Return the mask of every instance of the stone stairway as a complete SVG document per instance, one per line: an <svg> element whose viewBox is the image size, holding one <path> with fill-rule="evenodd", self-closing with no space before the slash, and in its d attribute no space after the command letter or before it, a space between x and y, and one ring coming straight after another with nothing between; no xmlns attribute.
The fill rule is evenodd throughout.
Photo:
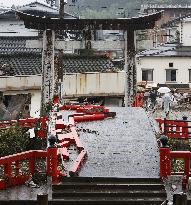
<svg viewBox="0 0 191 205"><path fill-rule="evenodd" d="M108 204L112 205L114 204L121 205L119 204L138 205L136 204L145 205L155 205L162 204L166 199L166 193L163 182L158 178L129 178L95 177L70 177L68 178L63 178L62 183L52 186L52 199L51 203L56 205L63 204L67 205L76 204L81 205Z"/></svg>

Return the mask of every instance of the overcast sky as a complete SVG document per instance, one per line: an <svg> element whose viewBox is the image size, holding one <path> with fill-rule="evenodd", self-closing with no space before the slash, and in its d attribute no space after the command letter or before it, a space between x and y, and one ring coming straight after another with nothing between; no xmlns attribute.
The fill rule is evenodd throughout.
<svg viewBox="0 0 191 205"><path fill-rule="evenodd" d="M39 2L45 2L45 0L0 0L0 7L3 7L1 6L6 7L11 7L14 3L15 6L19 5L23 5L28 4L32 2L38 1Z"/></svg>

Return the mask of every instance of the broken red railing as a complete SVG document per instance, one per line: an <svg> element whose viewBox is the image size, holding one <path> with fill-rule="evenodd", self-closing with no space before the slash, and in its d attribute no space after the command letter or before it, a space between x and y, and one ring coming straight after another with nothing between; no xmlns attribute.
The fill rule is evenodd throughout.
<svg viewBox="0 0 191 205"><path fill-rule="evenodd" d="M191 121L187 120L169 120L164 118L164 119L157 118L156 120L162 133L163 133L167 136L171 138L187 138L191 137L191 130L190 132L191 126L188 124L191 124Z"/></svg>
<svg viewBox="0 0 191 205"><path fill-rule="evenodd" d="M109 112L109 110L103 106L89 105L65 105L61 106L59 110L75 110L78 112L68 116L68 122L63 121L62 113L53 108L51 111L51 118L54 122L54 126L51 126L50 133L54 136L58 138L58 142L52 147L48 147L46 151L38 150L25 152L0 158L0 166L3 166L3 176L0 180L0 190L8 187L25 183L36 170L35 165L36 159L41 158L46 159L46 174L53 177L52 178L53 183L57 182L60 176L66 176L65 169L66 169L64 161L69 159L69 154L68 149L71 145L75 145L79 153L71 168L68 171L71 176L76 175L84 161L88 153L84 150L78 134L76 130L75 123L78 122L98 120L102 120L106 118L111 118L115 117L116 113L114 112ZM20 127L36 128L35 131L36 136L41 137L47 137L47 125L48 117L43 117L39 118L33 118L5 121L0 121L0 128L7 128L13 125L22 126ZM21 172L21 160L28 160L28 168L27 172ZM59 160L61 158L63 170L58 170ZM13 173L12 167L14 163L16 167ZM57 103L55 107L59 107ZM59 102L56 99L55 103Z"/></svg>
<svg viewBox="0 0 191 205"><path fill-rule="evenodd" d="M72 168L70 168L69 172L70 176L72 176L76 175L86 156L87 156L87 152L84 150L82 150L74 162Z"/></svg>

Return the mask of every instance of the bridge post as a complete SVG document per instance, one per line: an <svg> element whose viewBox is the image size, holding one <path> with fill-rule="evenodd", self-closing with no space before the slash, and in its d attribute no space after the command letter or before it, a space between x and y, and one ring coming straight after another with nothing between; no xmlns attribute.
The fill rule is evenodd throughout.
<svg viewBox="0 0 191 205"><path fill-rule="evenodd" d="M40 205L48 205L48 194L37 194L37 204Z"/></svg>
<svg viewBox="0 0 191 205"><path fill-rule="evenodd" d="M41 94L42 92L41 99L41 117L44 113L44 107L49 101L53 99L55 87L54 89L55 81L54 61L54 49L55 35L55 31L53 30L45 30L43 34L43 42L42 61L42 85Z"/></svg>
<svg viewBox="0 0 191 205"><path fill-rule="evenodd" d="M184 193L177 193L179 194L174 194L173 197L173 205L187 205L187 195Z"/></svg>
<svg viewBox="0 0 191 205"><path fill-rule="evenodd" d="M183 116L182 118L184 122L183 124L182 131L182 135L183 137L188 139L189 137L189 132L188 125L188 121L187 123L188 117L187 116Z"/></svg>
<svg viewBox="0 0 191 205"><path fill-rule="evenodd" d="M52 176L52 182L54 183L58 181L58 165L57 152L57 148L55 146L56 139L54 135L50 135L48 139L49 143L49 147L47 149L47 175Z"/></svg>
<svg viewBox="0 0 191 205"><path fill-rule="evenodd" d="M161 147L160 150L160 177L166 177L170 175L171 173L171 169L170 154L170 148L168 147Z"/></svg>
<svg viewBox="0 0 191 205"><path fill-rule="evenodd" d="M134 30L129 28L129 29L124 32L125 42L125 81L125 107L129 107L132 106L133 101L134 97L136 94L137 74L136 72L135 53L136 55L135 48L135 32Z"/></svg>

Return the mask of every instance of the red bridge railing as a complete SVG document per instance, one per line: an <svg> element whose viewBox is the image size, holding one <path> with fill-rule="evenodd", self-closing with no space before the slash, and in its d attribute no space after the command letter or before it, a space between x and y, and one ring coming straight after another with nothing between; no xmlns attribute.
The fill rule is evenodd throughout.
<svg viewBox="0 0 191 205"><path fill-rule="evenodd" d="M169 120L164 118L164 119L157 118L156 120L158 123L160 129L162 133L163 133L167 136L171 138L190 138L191 136L191 125L190 127L191 121L187 120Z"/></svg>
<svg viewBox="0 0 191 205"><path fill-rule="evenodd" d="M166 147L167 140L164 147L161 147L160 148L160 176L162 177L166 177L170 175L182 175L191 176L190 165L191 156L191 152L189 151L172 151L171 152L170 147ZM191 122L185 117L184 116L183 120L176 120L160 119L156 119L157 122L162 133L166 136L170 138L183 139L189 139L191 136L190 126ZM173 160L177 160L176 159L180 160L184 162L182 167L181 165L176 171L172 165L173 161ZM162 146L164 145L161 143ZM162 138L161 141L162 142Z"/></svg>
<svg viewBox="0 0 191 205"><path fill-rule="evenodd" d="M22 184L30 178L30 176L34 174L36 170L36 165L35 167L36 161L37 159L41 158L45 158L47 157L47 153L46 151L36 150L32 150L34 151L29 151L16 154L0 158L1 176L2 174L0 181L0 189L4 189L10 186L12 186ZM25 162L25 166L27 169L28 170L24 171L23 172L21 164L24 160Z"/></svg>
<svg viewBox="0 0 191 205"><path fill-rule="evenodd" d="M162 177L166 177L172 175L184 175L191 176L190 165L191 156L191 152L189 151L171 151L169 147L165 148L160 148L160 176ZM184 166L183 170L178 172L176 171L172 171L172 167L171 163L172 159L183 159L184 161Z"/></svg>

